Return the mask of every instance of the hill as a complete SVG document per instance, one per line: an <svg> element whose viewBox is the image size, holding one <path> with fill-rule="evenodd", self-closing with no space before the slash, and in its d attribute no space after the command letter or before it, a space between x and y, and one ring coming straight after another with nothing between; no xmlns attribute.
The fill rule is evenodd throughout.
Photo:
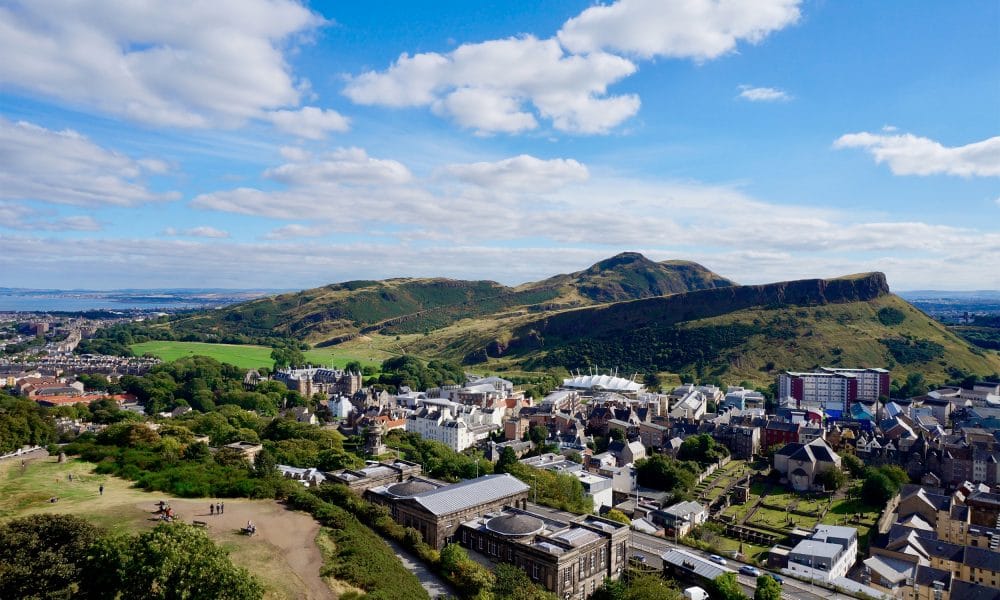
<svg viewBox="0 0 1000 600"><path fill-rule="evenodd" d="M827 280L814 279L753 286L734 286L576 309L514 322L501 322L490 328L457 328L453 336L447 329L401 345L405 350L428 354L448 354L469 364L496 369L546 370L555 368L584 369L594 366L638 373L666 372L683 374L687 379L705 380L718 377L732 383L744 380L768 384L779 369L809 369L819 366L887 366L903 373L922 372L929 381L945 381L960 372L990 374L1000 370L1000 356L974 347L891 292L881 272Z"/></svg>
<svg viewBox="0 0 1000 600"><path fill-rule="evenodd" d="M732 285L730 281L695 263L680 261L654 262L637 253L624 253L598 263L583 271L562 275L512 288L492 281L467 281L438 278L428 279L394 279L379 281L353 281L251 301L219 310L196 313L175 319L163 326L176 337L190 341L217 341L233 343L258 342L277 337L290 337L321 345L337 344L358 335L379 332L398 334L429 332L465 319L489 316L497 317L512 312L542 313L601 302L638 299L659 295Z"/></svg>

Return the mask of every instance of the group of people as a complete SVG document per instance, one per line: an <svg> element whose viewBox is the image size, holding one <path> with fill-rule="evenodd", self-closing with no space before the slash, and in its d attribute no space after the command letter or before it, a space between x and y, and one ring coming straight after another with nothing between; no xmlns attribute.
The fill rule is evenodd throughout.
<svg viewBox="0 0 1000 600"><path fill-rule="evenodd" d="M166 502L161 500L158 504L158 509L155 514L159 515L160 519L167 522L172 522L176 517L173 508Z"/></svg>
<svg viewBox="0 0 1000 600"><path fill-rule="evenodd" d="M256 533L256 528L255 524L253 524L252 520L248 520L247 525L244 531L247 535L252 536Z"/></svg>
<svg viewBox="0 0 1000 600"><path fill-rule="evenodd" d="M224 503L216 503L210 504L210 515L220 515L224 514Z"/></svg>

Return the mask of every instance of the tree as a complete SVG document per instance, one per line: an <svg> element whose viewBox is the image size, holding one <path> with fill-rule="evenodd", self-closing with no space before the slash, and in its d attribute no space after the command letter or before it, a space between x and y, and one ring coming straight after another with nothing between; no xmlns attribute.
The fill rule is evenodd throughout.
<svg viewBox="0 0 1000 600"><path fill-rule="evenodd" d="M631 519L621 511L617 509L610 509L604 516L608 519L622 523L626 525L631 525Z"/></svg>
<svg viewBox="0 0 1000 600"><path fill-rule="evenodd" d="M519 462L515 451L509 446L503 447L503 449L497 463L494 467L494 473L506 473L512 464Z"/></svg>
<svg viewBox="0 0 1000 600"><path fill-rule="evenodd" d="M542 425L535 425L530 428L528 432L528 437L530 441L536 445L539 445L545 442L549 434L548 428Z"/></svg>
<svg viewBox="0 0 1000 600"><path fill-rule="evenodd" d="M773 577L763 574L757 577L756 588L754 595L754 600L781 600L781 586Z"/></svg>
<svg viewBox="0 0 1000 600"><path fill-rule="evenodd" d="M226 600L256 600L263 597L263 586L247 570L233 565L225 551L213 543L203 531L182 523L160 525L135 537L116 537L103 540L96 549L97 571L113 582L117 582L120 600L200 598L216 598ZM106 585L110 582L106 580L99 583Z"/></svg>
<svg viewBox="0 0 1000 600"><path fill-rule="evenodd" d="M839 468L833 467L820 472L815 476L815 481L823 485L826 491L836 491L845 485L847 478L845 473Z"/></svg>
<svg viewBox="0 0 1000 600"><path fill-rule="evenodd" d="M663 455L654 455L636 462L637 478L640 485L651 488L681 494L687 493L694 487L697 467L690 463L675 460Z"/></svg>
<svg viewBox="0 0 1000 600"><path fill-rule="evenodd" d="M649 574L644 574L629 578L625 588L624 600L680 600L683 594L669 582L657 575Z"/></svg>
<svg viewBox="0 0 1000 600"><path fill-rule="evenodd" d="M532 582L523 570L513 565L501 563L494 570L494 581L491 592L494 600L557 600L557 596L545 590Z"/></svg>
<svg viewBox="0 0 1000 600"><path fill-rule="evenodd" d="M28 600L45 598L82 597L97 597L77 593L87 565L89 548L99 537L99 531L88 522L75 516L56 514L43 514L19 518L0 525L0 598L20 598Z"/></svg>
<svg viewBox="0 0 1000 600"><path fill-rule="evenodd" d="M272 347L271 358L274 362L275 371L281 368L292 367L306 363L304 355L297 345L293 343L276 344Z"/></svg>
<svg viewBox="0 0 1000 600"><path fill-rule="evenodd" d="M898 487L892 479L883 473L877 470L869 473L862 484L861 497L864 503L873 506L883 506L893 497L898 490Z"/></svg>
<svg viewBox="0 0 1000 600"><path fill-rule="evenodd" d="M259 478L269 478L278 476L277 463L274 455L266 449L263 449L256 454L254 461L254 475Z"/></svg>
<svg viewBox="0 0 1000 600"><path fill-rule="evenodd" d="M347 362L345 366L345 370L352 373L362 373L363 368L360 362L361 361L353 360Z"/></svg>
<svg viewBox="0 0 1000 600"><path fill-rule="evenodd" d="M708 584L710 594L713 600L748 600L747 596L744 594L735 574L730 572L718 577Z"/></svg>
<svg viewBox="0 0 1000 600"><path fill-rule="evenodd" d="M852 478L860 478L864 476L866 466L857 456L847 453L841 453L842 465L850 474Z"/></svg>

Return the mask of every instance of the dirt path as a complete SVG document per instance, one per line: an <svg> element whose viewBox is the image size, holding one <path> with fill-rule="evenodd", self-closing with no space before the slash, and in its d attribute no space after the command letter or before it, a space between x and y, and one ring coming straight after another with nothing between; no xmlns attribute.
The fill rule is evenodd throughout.
<svg viewBox="0 0 1000 600"><path fill-rule="evenodd" d="M209 511L209 500L169 499L170 503L184 522L190 523L195 520L206 522L210 537L232 549L234 562L241 563L244 556L254 560L248 561L261 567L256 558L262 553L270 557L271 567L287 572L285 576L297 578L308 595L302 597L311 600L333 599L334 595L319 575L324 560L315 542L320 525L308 514L288 510L282 505L272 501L257 501L237 499L224 499L216 501L224 503L224 514L212 515ZM257 528L256 536L248 537L239 531L247 525L251 519ZM134 505L137 509L149 512L156 509L153 504L145 502Z"/></svg>

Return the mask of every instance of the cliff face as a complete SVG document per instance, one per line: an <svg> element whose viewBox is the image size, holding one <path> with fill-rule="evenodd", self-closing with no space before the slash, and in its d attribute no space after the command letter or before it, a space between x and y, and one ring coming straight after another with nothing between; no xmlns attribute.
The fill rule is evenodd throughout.
<svg viewBox="0 0 1000 600"><path fill-rule="evenodd" d="M591 336L617 331L624 335L631 329L655 325L662 326L721 315L735 311L756 307L771 308L786 306L811 306L868 301L890 293L884 273L876 272L830 280L814 279L793 281L762 285L721 287L662 297L656 297L564 312L528 324L518 329L509 345L510 350L537 348L540 339L552 337L564 339Z"/></svg>

